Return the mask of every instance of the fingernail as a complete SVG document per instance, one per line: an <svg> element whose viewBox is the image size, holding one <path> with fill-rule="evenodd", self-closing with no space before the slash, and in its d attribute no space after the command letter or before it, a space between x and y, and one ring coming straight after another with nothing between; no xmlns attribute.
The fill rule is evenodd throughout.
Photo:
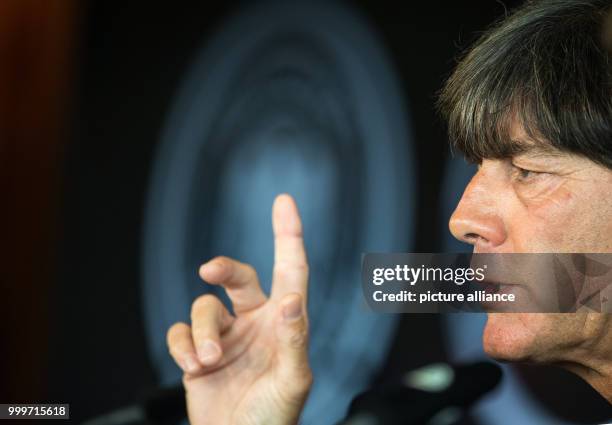
<svg viewBox="0 0 612 425"><path fill-rule="evenodd" d="M186 355L183 361L185 370L189 373L195 373L200 367L199 363L193 354L189 354L187 355Z"/></svg>
<svg viewBox="0 0 612 425"><path fill-rule="evenodd" d="M216 362L221 352L217 344L212 341L207 340L199 347L198 352L198 356L201 362L208 365L213 364Z"/></svg>
<svg viewBox="0 0 612 425"><path fill-rule="evenodd" d="M289 321L297 319L301 316L302 312L302 303L300 299L295 299L283 306L282 311L283 316L285 320Z"/></svg>

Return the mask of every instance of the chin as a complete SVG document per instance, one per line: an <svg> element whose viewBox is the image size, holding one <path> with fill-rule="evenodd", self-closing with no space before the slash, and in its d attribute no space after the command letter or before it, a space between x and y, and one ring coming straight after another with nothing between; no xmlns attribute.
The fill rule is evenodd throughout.
<svg viewBox="0 0 612 425"><path fill-rule="evenodd" d="M547 322L545 315L534 313L489 313L483 335L483 347L486 354L495 359L501 361L512 361L529 362L536 361L542 341Z"/></svg>

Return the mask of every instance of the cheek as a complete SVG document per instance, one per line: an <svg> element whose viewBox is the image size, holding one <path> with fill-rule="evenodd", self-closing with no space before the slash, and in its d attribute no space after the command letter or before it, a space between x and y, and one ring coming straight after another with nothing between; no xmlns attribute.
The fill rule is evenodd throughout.
<svg viewBox="0 0 612 425"><path fill-rule="evenodd" d="M576 226L581 226L581 206L576 194L564 187L559 187L554 191L534 200L529 200L522 202L520 208L514 209L508 220L512 224L510 233L517 252L561 252L569 248L576 236L583 231Z"/></svg>
<svg viewBox="0 0 612 425"><path fill-rule="evenodd" d="M598 188L575 190L565 186L561 186L536 202L526 204L521 222L517 224L520 229L520 238L531 245L523 249L527 252L610 252L612 248L612 200L607 194L602 192L604 188Z"/></svg>
<svg viewBox="0 0 612 425"><path fill-rule="evenodd" d="M561 187L547 197L546 201L537 206L532 209L532 215L537 224L538 228L544 239L543 242L547 243L551 248L556 248L556 251L563 251L571 246L575 235L571 232L576 229L580 215L578 211L580 208L576 195L566 188Z"/></svg>

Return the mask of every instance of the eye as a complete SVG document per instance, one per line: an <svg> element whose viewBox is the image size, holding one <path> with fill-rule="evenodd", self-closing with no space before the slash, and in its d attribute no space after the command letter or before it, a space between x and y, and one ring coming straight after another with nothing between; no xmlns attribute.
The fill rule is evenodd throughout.
<svg viewBox="0 0 612 425"><path fill-rule="evenodd" d="M519 167L513 164L514 173L513 171L513 173L516 180L520 182L525 182L533 179L545 173L534 171Z"/></svg>

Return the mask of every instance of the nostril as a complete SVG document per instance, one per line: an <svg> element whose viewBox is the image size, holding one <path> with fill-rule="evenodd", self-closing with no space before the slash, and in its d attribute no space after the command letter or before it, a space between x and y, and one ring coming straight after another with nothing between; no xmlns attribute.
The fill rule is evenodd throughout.
<svg viewBox="0 0 612 425"><path fill-rule="evenodd" d="M471 241L475 241L479 239L480 237L478 234L474 233L466 233L464 236L465 239Z"/></svg>

